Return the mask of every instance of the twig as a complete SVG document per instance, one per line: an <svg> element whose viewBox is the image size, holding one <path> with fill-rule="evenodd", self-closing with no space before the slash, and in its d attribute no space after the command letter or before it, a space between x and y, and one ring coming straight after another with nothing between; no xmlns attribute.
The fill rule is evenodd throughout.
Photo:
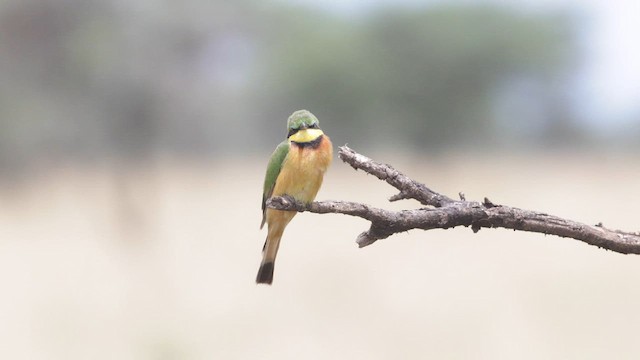
<svg viewBox="0 0 640 360"><path fill-rule="evenodd" d="M274 197L267 202L267 206L275 209L319 213L337 213L360 217L371 222L370 228L359 235L356 241L361 248L397 233L415 229L429 230L438 228L445 229L461 226L470 227L475 233L482 228L503 228L548 234L575 239L602 248L625 254L640 254L640 234L608 229L599 224L592 226L543 213L495 204L485 197L484 202L466 201L462 192L458 201L433 191L424 185L409 178L389 165L378 163L345 146L339 148L339 158L356 169L360 169L385 181L399 190L397 195L393 196L388 200L414 199L423 204L432 207L412 210L394 211L377 208L361 203L338 201L325 201L308 204L297 202L291 197Z"/></svg>
<svg viewBox="0 0 640 360"><path fill-rule="evenodd" d="M350 165L356 170L360 169L386 182L399 190L399 194L393 196L388 200L393 201L412 198L424 205L430 205L435 207L439 207L455 202L448 197L435 192L428 188L423 184L415 181L398 171L389 165L378 163L365 156L358 153L346 146L339 147L339 158Z"/></svg>

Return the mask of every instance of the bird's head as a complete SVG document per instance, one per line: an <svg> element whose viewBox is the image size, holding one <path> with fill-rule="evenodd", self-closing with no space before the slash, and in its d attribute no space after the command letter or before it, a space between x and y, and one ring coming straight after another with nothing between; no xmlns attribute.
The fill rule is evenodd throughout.
<svg viewBox="0 0 640 360"><path fill-rule="evenodd" d="M319 121L312 113L306 110L297 110L288 119L287 125L288 131L287 137L292 141L300 143L309 142L315 140L324 134L319 127Z"/></svg>

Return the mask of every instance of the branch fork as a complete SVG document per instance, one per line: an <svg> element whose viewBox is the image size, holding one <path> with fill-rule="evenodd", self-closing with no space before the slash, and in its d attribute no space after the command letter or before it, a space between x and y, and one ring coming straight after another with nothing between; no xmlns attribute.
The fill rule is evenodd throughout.
<svg viewBox="0 0 640 360"><path fill-rule="evenodd" d="M548 234L575 239L598 247L625 254L640 254L640 233L634 233L608 229L600 223L593 226L538 212L495 204L486 197L482 202L467 201L463 193L459 193L460 200L455 200L432 190L425 185L410 178L389 165L380 163L358 153L346 146L341 146L339 150L339 158L357 170L362 170L395 187L399 192L389 198L389 201L412 199L416 200L427 207L419 209L395 211L378 208L362 203L339 201L323 201L306 204L295 200L291 196L273 197L267 201L267 206L274 209L303 212L307 211L320 214L337 213L359 217L371 222L370 228L358 235L356 241L360 248L397 233L417 229L427 230L436 229L447 229L459 226L471 227L474 233L483 228L502 228Z"/></svg>

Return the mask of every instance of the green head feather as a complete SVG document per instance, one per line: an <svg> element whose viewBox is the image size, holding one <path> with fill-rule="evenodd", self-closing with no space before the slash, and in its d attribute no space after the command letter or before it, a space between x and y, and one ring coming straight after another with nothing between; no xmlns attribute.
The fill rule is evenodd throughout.
<svg viewBox="0 0 640 360"><path fill-rule="evenodd" d="M306 110L298 110L293 113L288 119L287 124L287 129L289 133L289 136L299 130L309 128L319 128L319 122L317 118L310 112Z"/></svg>

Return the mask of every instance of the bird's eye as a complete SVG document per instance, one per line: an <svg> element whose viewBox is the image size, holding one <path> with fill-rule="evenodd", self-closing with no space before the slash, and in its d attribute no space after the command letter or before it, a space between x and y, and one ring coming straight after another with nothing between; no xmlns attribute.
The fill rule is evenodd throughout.
<svg viewBox="0 0 640 360"><path fill-rule="evenodd" d="M318 124L316 123L314 123L310 125L309 128L313 129L317 129L318 128Z"/></svg>
<svg viewBox="0 0 640 360"><path fill-rule="evenodd" d="M287 135L287 138L291 136L299 131L299 128L290 128Z"/></svg>

